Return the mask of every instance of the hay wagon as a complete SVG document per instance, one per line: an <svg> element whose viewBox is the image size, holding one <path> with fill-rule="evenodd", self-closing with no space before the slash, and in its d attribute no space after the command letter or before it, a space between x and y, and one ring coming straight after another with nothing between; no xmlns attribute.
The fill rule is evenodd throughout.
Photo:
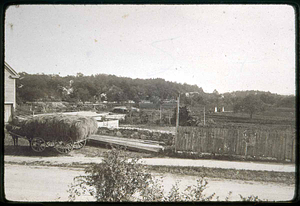
<svg viewBox="0 0 300 206"><path fill-rule="evenodd" d="M28 140L33 151L38 152L44 151L47 147L54 148L60 153L64 154L68 153L74 149L80 149L85 146L87 140L90 135L96 133L97 129L97 122L93 118L81 116L67 115L45 115L43 116L39 116L31 117L25 120L21 121L15 122L15 124L7 125L6 129L11 135L13 139L18 138L24 138Z"/></svg>

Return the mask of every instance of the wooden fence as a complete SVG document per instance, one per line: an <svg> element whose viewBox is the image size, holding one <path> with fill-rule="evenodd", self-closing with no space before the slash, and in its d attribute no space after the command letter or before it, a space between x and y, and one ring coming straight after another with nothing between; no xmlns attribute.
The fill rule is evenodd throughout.
<svg viewBox="0 0 300 206"><path fill-rule="evenodd" d="M286 160L295 162L295 152L296 147L295 136L295 131L291 130L284 130L278 131L274 130L270 131L264 130L254 130L232 129L220 128L198 127L179 127L178 135L176 136L175 145L176 151L200 153L205 153L225 155L232 155L251 156L255 158L275 158L279 161L284 161Z"/></svg>

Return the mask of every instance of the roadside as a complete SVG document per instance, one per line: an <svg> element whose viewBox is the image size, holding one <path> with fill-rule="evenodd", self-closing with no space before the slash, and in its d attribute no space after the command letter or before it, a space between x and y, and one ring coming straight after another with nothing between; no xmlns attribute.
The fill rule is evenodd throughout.
<svg viewBox="0 0 300 206"><path fill-rule="evenodd" d="M130 151L126 151L128 157L139 157L141 163L146 165L148 169L154 172L165 173L200 176L215 178L233 179L240 180L247 180L282 183L290 185L295 183L295 165L290 163L289 164L285 163L249 162L235 161L219 160L205 159L190 159L163 157L159 157L159 155L155 153L143 153ZM101 163L102 161L103 153L109 151L111 148L106 148L101 145L87 145L83 148L79 150L74 150L66 155L58 154L55 150L50 148L40 153L33 152L29 146L27 140L21 139L19 141L20 146L15 147L11 145L11 138L6 138L5 143L5 152L4 161L5 165L16 165L39 166L57 167L80 168L84 168L94 163Z"/></svg>
<svg viewBox="0 0 300 206"><path fill-rule="evenodd" d="M295 165L293 164L267 163L269 164L264 163L242 162L227 161L221 160L193 160L189 159L167 158L159 158L153 157L151 158L141 158L140 161L143 164L151 166L160 166L183 167L204 167L208 168L231 169L239 170L260 171L278 172L295 173ZM86 157L82 155L74 155L72 156L66 156L44 157L31 157L17 156L5 155L4 159L5 163L48 163L51 165L72 164L71 165L81 164L102 163L102 157Z"/></svg>
<svg viewBox="0 0 300 206"><path fill-rule="evenodd" d="M245 163L239 162L215 160L192 160L168 158L157 158L140 158L140 163L144 164L149 171L161 174L170 174L192 176L211 178L220 178L230 180L242 180L246 181L269 182L279 183L287 185L294 185L296 176L294 165L252 163L250 162ZM101 164L103 157L86 157L82 155L74 155L72 156L32 157L17 156L5 155L4 159L5 167L9 167L13 165L39 166L54 167L59 167L69 169L83 169L90 166L92 164Z"/></svg>
<svg viewBox="0 0 300 206"><path fill-rule="evenodd" d="M38 162L43 163L48 163L52 165L67 164L82 164L101 163L103 153L109 151L110 148L106 148L101 145L87 145L83 148L79 150L72 150L69 154L65 155L58 154L57 152L50 148L40 153L33 152L30 147L27 140L19 139L19 146L12 146L12 137L5 137L5 154L4 161L12 163L20 163L24 162L29 163ZM286 172L295 173L295 164L291 163L257 162L249 162L220 160L206 159L186 159L180 158L158 157L158 154L152 153L146 153L127 151L127 155L130 157L138 157L143 164L154 166L165 166L188 167L201 167L212 168L231 169L240 170L263 171Z"/></svg>
<svg viewBox="0 0 300 206"><path fill-rule="evenodd" d="M75 176L84 175L84 169L82 168L59 167L18 165L5 164L4 190L6 199L12 201L20 201L24 202L29 201L46 202L53 201L57 202L64 201L68 201L68 197L69 193L67 191ZM241 201L239 194L245 197L252 195L258 196L260 199L270 201L289 201L293 199L295 192L295 184L288 185L282 183L251 181L216 178L204 177L209 182L208 187L203 193L207 195L214 193L220 198L220 201L224 201L230 191L231 193L229 201ZM197 180L201 176L163 173L156 173L151 173L158 179L163 179L164 192L168 193L174 184L179 181L179 188L182 189L195 184ZM75 201L96 201L89 194L78 196Z"/></svg>

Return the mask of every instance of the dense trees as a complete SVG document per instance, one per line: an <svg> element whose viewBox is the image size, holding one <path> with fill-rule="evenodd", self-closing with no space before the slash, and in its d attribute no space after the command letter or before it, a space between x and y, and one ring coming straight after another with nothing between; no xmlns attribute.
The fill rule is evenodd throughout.
<svg viewBox="0 0 300 206"><path fill-rule="evenodd" d="M179 108L179 126L194 126L193 123L193 118L190 113L191 113L189 109L185 106ZM176 124L177 108L175 108L173 112L173 115L171 120L171 124L175 126Z"/></svg>
<svg viewBox="0 0 300 206"><path fill-rule="evenodd" d="M262 111L265 109L263 101L261 100L259 96L250 94L236 102L234 105L234 112L245 112L249 114L251 119L252 119L254 113L259 112L257 111Z"/></svg>
<svg viewBox="0 0 300 206"><path fill-rule="evenodd" d="M192 106L206 106L206 108L223 107L233 109L238 112L247 112L251 115L256 112L264 108L273 107L282 107L295 108L295 96L286 96L275 94L269 92L253 91L239 91L221 94L216 90L212 93L205 93L202 88L195 85L182 84L166 81L160 78L152 79L133 79L125 77L118 77L114 75L99 74L90 76L85 76L79 72L76 76L70 76L60 77L59 75L29 74L22 72L17 82L17 102L47 101L90 102L102 101L106 100L110 102L124 102L130 100L138 103L142 100L149 100L159 106L163 100L170 99L175 100L181 93L181 105Z"/></svg>
<svg viewBox="0 0 300 206"><path fill-rule="evenodd" d="M138 103L142 100L174 99L178 96L179 92L187 92L194 91L203 92L202 88L194 85L180 84L166 81L163 79L134 79L112 75L99 74L90 76L85 76L79 72L76 76L71 76L61 77L57 75L34 74L20 73L21 77L17 82L18 89L17 87L18 102L37 101L47 101L51 100L62 101L80 101L84 102L89 101L94 102L101 99L101 96L105 95L108 101L114 102L112 101L120 102L132 100Z"/></svg>

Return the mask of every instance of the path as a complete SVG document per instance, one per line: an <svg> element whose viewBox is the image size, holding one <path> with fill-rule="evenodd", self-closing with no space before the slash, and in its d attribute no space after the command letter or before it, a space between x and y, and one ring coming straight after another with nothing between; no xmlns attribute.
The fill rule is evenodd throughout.
<svg viewBox="0 0 300 206"><path fill-rule="evenodd" d="M140 160L143 164L150 165L180 166L201 167L217 168L230 169L244 170L265 171L290 172L295 172L295 164L268 163L246 162L241 162L218 160L193 160L189 159L169 158L143 158ZM34 162L49 162L54 165L65 164L77 163L81 164L94 163L101 163L103 157L92 157L76 156L72 157L68 156L50 157L33 157L15 156L5 155L4 160L6 162L16 163L27 162L27 163Z"/></svg>
<svg viewBox="0 0 300 206"><path fill-rule="evenodd" d="M4 189L6 199L14 201L39 201L37 202L46 201L68 201L68 185L72 184L74 176L84 175L84 168L78 168L55 167L39 166L33 166L19 165L5 164ZM214 192L220 197L220 201L224 201L225 197L228 196L228 192L232 190L232 197L229 201L240 201L239 194L243 195L245 197L252 195L258 196L261 199L266 199L270 201L288 201L292 199L295 193L295 185L288 185L277 183L270 183L250 181L234 180L229 180L214 178L204 178L209 182L208 187L205 191L205 194L209 195ZM180 180L179 187L182 191L187 186L196 184L197 177L193 176L179 175L165 173L163 179L163 183L165 192L169 192L171 185L174 185L177 180ZM76 201L93 201L92 196L82 196Z"/></svg>

